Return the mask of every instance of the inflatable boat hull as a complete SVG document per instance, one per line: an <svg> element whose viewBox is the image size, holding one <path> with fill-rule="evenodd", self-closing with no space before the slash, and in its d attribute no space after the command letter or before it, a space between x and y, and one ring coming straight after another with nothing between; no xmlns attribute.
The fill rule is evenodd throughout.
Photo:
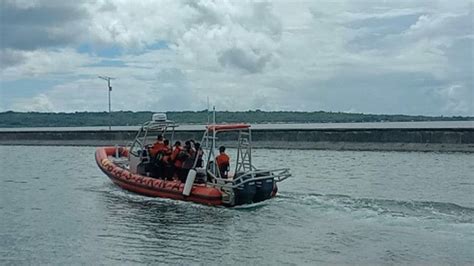
<svg viewBox="0 0 474 266"><path fill-rule="evenodd" d="M116 147L101 147L96 150L95 156L96 162L100 169L116 184L126 190L146 196L168 198L177 200L190 201L202 204L211 205L224 205L222 201L222 193L219 189L205 186L204 184L194 184L192 188L189 196L184 196L183 192L185 184L179 181L167 181L131 173L131 172L120 167L107 158L116 154ZM119 148L119 155L125 157L127 156L128 151L123 148Z"/></svg>

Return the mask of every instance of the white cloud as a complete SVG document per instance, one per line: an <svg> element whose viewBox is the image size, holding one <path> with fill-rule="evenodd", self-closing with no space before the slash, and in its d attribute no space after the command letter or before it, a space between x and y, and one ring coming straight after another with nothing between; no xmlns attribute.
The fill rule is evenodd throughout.
<svg viewBox="0 0 474 266"><path fill-rule="evenodd" d="M2 57L14 57L17 62L2 66L0 74L3 80L16 80L24 78L36 78L47 77L51 75L76 75L77 68L90 64L98 62L99 59L90 57L84 54L79 54L72 49L66 48L67 49L49 50L17 51L13 50L4 50Z"/></svg>
<svg viewBox="0 0 474 266"><path fill-rule="evenodd" d="M131 50L136 49L141 49L147 45L150 45L159 40L172 40L183 31L184 24L183 23L189 10L183 9L180 1L173 1L169 0L161 1L154 1L147 0L143 1L102 1L86 3L87 10L93 15L90 21L89 28L91 41L97 44L110 44L119 45Z"/></svg>
<svg viewBox="0 0 474 266"><path fill-rule="evenodd" d="M15 6L21 9L27 9L37 7L39 4L39 0L4 0L6 4L14 5Z"/></svg>
<svg viewBox="0 0 474 266"><path fill-rule="evenodd" d="M442 88L437 91L437 93L441 98L444 103L442 108L445 113L451 115L460 114L469 115L474 113L474 92L472 89L470 90L465 86L457 84L456 85L452 85L445 88Z"/></svg>
<svg viewBox="0 0 474 266"><path fill-rule="evenodd" d="M264 2L242 1L105 1L81 2L78 7L63 7L70 12L85 15L87 19L75 18L82 23L78 27L85 30L75 38L64 38L71 43L53 47L21 51L1 46L2 80L20 80L32 77L38 79L55 77L64 82L39 93L47 97L56 111L101 110L105 108L103 91L95 89L103 85L95 76L102 74L118 77L114 82L113 106L119 109L144 110L162 110L205 109L207 96L221 109L234 110L259 109L270 110L357 110L362 112L427 114L452 114L473 115L472 98L464 97L473 93L472 70L473 16L472 3L441 1L432 2L422 1L370 2L353 1L293 2L280 1ZM74 51L77 46L85 43L98 50L119 47L123 53L115 57L122 65L99 65L103 59L95 53L83 54ZM158 42L163 42L168 48L157 50L149 49ZM18 107L21 102L9 104Z"/></svg>
<svg viewBox="0 0 474 266"><path fill-rule="evenodd" d="M50 112L56 110L55 106L53 104L50 100L47 95L43 94L39 94L39 95L29 98L21 99L14 102L12 106L14 110L23 111Z"/></svg>

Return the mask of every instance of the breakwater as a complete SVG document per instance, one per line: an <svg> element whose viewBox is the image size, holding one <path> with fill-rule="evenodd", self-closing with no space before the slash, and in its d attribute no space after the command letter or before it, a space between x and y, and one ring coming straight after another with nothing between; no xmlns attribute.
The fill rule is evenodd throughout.
<svg viewBox="0 0 474 266"><path fill-rule="evenodd" d="M288 129L279 128L275 129L265 128L267 129L253 129L252 134L253 146L257 148L278 148L348 150L379 150L402 151L430 151L453 152L474 152L474 128L345 128L331 128L317 129L313 128L301 129L292 128ZM11 130L7 131L0 131L0 145L69 145L80 146L125 145L135 138L136 130L64 130L18 131ZM176 130L175 138L180 140L193 139L200 140L203 134L202 130L185 130ZM228 146L233 146L232 140L237 138L237 132L221 133L218 140Z"/></svg>

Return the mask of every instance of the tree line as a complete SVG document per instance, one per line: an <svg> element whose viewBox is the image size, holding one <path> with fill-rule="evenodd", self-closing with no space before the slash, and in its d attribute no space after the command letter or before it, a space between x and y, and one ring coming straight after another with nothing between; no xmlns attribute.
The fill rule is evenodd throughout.
<svg viewBox="0 0 474 266"><path fill-rule="evenodd" d="M236 123L240 122L251 123L319 123L368 122L397 122L420 121L453 121L474 120L474 117L452 116L454 117L434 116L387 115L381 114L371 114L317 111L313 112L279 111L270 111L252 110L234 112L226 111L216 112L216 121L219 123ZM107 126L111 120L112 126L132 126L139 125L150 120L153 112L145 111L138 112L126 111L119 111L110 113L104 112L78 112L70 113L20 112L8 111L6 112L0 112L0 127L70 127L93 126ZM208 120L208 112L205 110L201 111L190 111L166 112L169 119L181 124L206 124Z"/></svg>

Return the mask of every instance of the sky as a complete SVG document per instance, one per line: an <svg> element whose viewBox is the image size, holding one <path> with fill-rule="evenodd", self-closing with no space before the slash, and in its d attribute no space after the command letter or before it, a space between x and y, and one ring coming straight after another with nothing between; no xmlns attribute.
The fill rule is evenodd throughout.
<svg viewBox="0 0 474 266"><path fill-rule="evenodd" d="M370 1L361 0L319 1L198 1L186 0L70 1L0 0L0 110L52 112L108 111L108 89L105 81L97 77L101 75L115 77L112 81L112 110L157 111L203 110L207 108L207 100L219 110L237 111L252 110L331 111L386 114L474 116L474 2L467 0L428 1L424 0Z"/></svg>

